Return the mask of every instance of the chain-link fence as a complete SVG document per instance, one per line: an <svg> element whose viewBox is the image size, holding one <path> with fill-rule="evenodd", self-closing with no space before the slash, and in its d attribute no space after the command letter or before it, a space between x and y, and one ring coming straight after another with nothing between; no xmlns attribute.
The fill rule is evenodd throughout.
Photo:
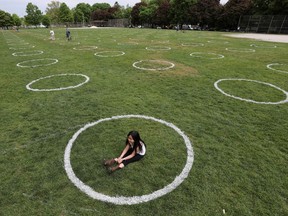
<svg viewBox="0 0 288 216"><path fill-rule="evenodd" d="M240 17L238 25L238 30L248 32L264 33L283 34L288 34L288 16L284 15L255 15L251 16L247 15Z"/></svg>

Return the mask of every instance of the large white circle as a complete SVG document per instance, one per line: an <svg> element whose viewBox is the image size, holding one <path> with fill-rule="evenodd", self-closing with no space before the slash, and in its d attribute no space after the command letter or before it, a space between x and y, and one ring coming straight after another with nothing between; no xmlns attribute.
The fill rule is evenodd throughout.
<svg viewBox="0 0 288 216"><path fill-rule="evenodd" d="M194 52L190 54L190 56L198 58L214 59L219 59L224 58L224 55L213 53L196 52L195 52ZM207 55L215 56L216 57L211 57L211 58L204 56Z"/></svg>
<svg viewBox="0 0 288 216"><path fill-rule="evenodd" d="M215 88L221 92L223 94L229 97L233 97L232 98L248 102L250 102L258 104L271 104L275 105L276 104L280 104L287 103L288 101L288 92L272 84L259 81L255 80L243 79L235 79L229 78L231 79L221 79L215 82L214 84ZM258 83L266 85L274 88L282 92L286 95L286 99L278 102L263 102L255 101L250 99L246 99L232 95L229 94L223 91L218 85L220 82L225 81L236 81L234 80L239 81L245 81Z"/></svg>
<svg viewBox="0 0 288 216"><path fill-rule="evenodd" d="M57 59L47 58L45 59L37 59L24 61L17 64L18 67L37 67L46 66L54 64L55 64L59 61ZM25 63L23 64L30 62L44 61L48 60L54 61L54 62L47 64L43 64L37 65L27 66L21 64Z"/></svg>
<svg viewBox="0 0 288 216"><path fill-rule="evenodd" d="M136 42L125 42L127 43L123 42L125 43L118 43L118 45L127 45L125 46L133 45L137 45L140 43Z"/></svg>
<svg viewBox="0 0 288 216"><path fill-rule="evenodd" d="M277 46L275 45L270 45L272 46L266 45L268 46L264 45L260 45L253 44L249 45L252 47L263 48L277 48Z"/></svg>
<svg viewBox="0 0 288 216"><path fill-rule="evenodd" d="M181 45L183 46L196 47L200 46L204 46L204 44L202 43L182 43Z"/></svg>
<svg viewBox="0 0 288 216"><path fill-rule="evenodd" d="M146 47L146 50L159 51L157 50L162 51L171 50L171 47L157 46L149 46L151 47Z"/></svg>
<svg viewBox="0 0 288 216"><path fill-rule="evenodd" d="M278 66L283 65L287 65L287 64L273 63L272 64L268 64L267 67L269 69L279 72L284 73L288 73L288 71L279 70L274 68L273 67L273 66L277 66L278 64Z"/></svg>
<svg viewBox="0 0 288 216"><path fill-rule="evenodd" d="M226 48L227 51L236 52L255 52L255 49L241 48Z"/></svg>
<svg viewBox="0 0 288 216"><path fill-rule="evenodd" d="M150 201L165 195L169 193L179 186L188 176L193 164L194 159L194 155L192 145L188 137L177 127L173 124L160 119L148 116L142 115L120 115L118 116L114 116L110 118L101 119L95 122L89 123L77 131L69 141L66 147L64 155L64 167L68 177L76 187L89 196L94 199L119 205L130 205L142 203ZM109 196L95 191L90 187L81 181L75 174L72 167L70 159L71 151L73 144L77 138L81 133L87 129L96 125L103 122L113 120L122 119L124 118L140 118L155 121L165 125L175 130L184 140L186 146L187 152L187 158L186 163L180 175L176 176L172 183L169 184L163 188L153 192L153 193L140 196L125 197L123 196Z"/></svg>
<svg viewBox="0 0 288 216"><path fill-rule="evenodd" d="M103 52L98 52L94 54L95 56L102 57L115 57L125 55L125 52L121 51L101 51Z"/></svg>
<svg viewBox="0 0 288 216"><path fill-rule="evenodd" d="M20 52L16 52L11 55L15 56L30 56L43 54L44 52L40 50L36 50L34 51L30 51Z"/></svg>
<svg viewBox="0 0 288 216"><path fill-rule="evenodd" d="M79 87L88 82L90 78L88 76L81 74L59 74L57 75L52 75L40 78L31 82L28 84L26 86L27 89L33 91L57 91L70 89ZM36 89L29 87L33 84L39 81L44 79L48 79L53 77L57 77L55 76L81 76L85 78L85 81L77 85L73 86L63 87L51 89Z"/></svg>
<svg viewBox="0 0 288 216"><path fill-rule="evenodd" d="M28 47L11 47L8 49L15 50L24 50L32 48L35 48L35 46L32 46Z"/></svg>
<svg viewBox="0 0 288 216"><path fill-rule="evenodd" d="M167 70L172 68L175 67L175 64L172 63L167 61L157 60L141 60L133 63L133 67L138 68L136 69L147 70L153 71L160 70ZM168 64L171 66L159 68L150 68L138 67L137 64L142 62L160 62L164 63L163 62Z"/></svg>
<svg viewBox="0 0 288 216"><path fill-rule="evenodd" d="M77 50L93 50L99 48L96 46L82 46L80 47L75 47L72 49Z"/></svg>

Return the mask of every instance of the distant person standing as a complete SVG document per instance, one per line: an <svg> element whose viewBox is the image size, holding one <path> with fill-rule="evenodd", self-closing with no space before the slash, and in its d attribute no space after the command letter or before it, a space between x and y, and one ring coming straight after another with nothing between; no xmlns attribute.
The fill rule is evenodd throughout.
<svg viewBox="0 0 288 216"><path fill-rule="evenodd" d="M67 26L66 29L66 37L69 42L71 39L71 34L69 29L68 28Z"/></svg>
<svg viewBox="0 0 288 216"><path fill-rule="evenodd" d="M50 30L50 40L55 40L55 34L53 30Z"/></svg>

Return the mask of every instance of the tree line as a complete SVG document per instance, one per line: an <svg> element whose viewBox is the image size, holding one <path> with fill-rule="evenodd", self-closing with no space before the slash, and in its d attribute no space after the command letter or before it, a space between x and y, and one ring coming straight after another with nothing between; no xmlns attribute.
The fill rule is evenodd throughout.
<svg viewBox="0 0 288 216"><path fill-rule="evenodd" d="M224 5L220 4L220 0L142 0L132 7L128 5L126 7L119 5L117 1L113 6L107 3L96 3L92 5L85 3L79 3L76 7L71 9L64 3L57 1L51 1L47 6L45 14L35 5L31 3L27 3L26 12L28 14L21 18L14 14L10 14L4 11L0 10L0 27L4 27L28 25L38 26L42 24L48 27L52 24L83 23L89 23L96 20L122 19L123 18L129 19L132 26L147 25L152 27L171 28L176 25L183 26L184 24L197 25L201 29L205 28L219 30L225 29L232 30L236 29L240 16L247 15L288 15L288 0L230 0Z"/></svg>

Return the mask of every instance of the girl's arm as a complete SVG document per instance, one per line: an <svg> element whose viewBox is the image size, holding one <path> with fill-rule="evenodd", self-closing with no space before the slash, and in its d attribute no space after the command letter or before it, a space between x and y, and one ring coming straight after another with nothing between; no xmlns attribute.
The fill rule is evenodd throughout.
<svg viewBox="0 0 288 216"><path fill-rule="evenodd" d="M133 151L132 153L124 158L122 158L122 162L124 160L126 160L130 159L136 155L136 151Z"/></svg>
<svg viewBox="0 0 288 216"><path fill-rule="evenodd" d="M122 159L122 157L126 154L130 147L128 146L130 145L126 145L121 154L117 159L120 160L118 159Z"/></svg>
<svg viewBox="0 0 288 216"><path fill-rule="evenodd" d="M122 160L126 160L130 159L136 155L136 151L133 151L132 153L124 158L118 158L117 160L118 164L120 164L124 161Z"/></svg>

